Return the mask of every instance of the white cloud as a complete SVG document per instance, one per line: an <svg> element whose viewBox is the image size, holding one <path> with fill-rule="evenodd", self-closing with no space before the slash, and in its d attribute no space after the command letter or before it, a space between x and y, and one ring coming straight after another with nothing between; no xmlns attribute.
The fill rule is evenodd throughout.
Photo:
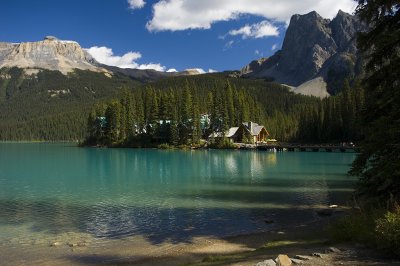
<svg viewBox="0 0 400 266"><path fill-rule="evenodd" d="M232 48L232 47L234 43L234 42L235 41L231 40L226 43L225 44L223 50L224 51L228 50L228 49Z"/></svg>
<svg viewBox="0 0 400 266"><path fill-rule="evenodd" d="M166 70L166 67L161 65L160 63L150 63L148 64L141 64L136 68L139 69L144 70L146 69L150 69L158 71L163 72Z"/></svg>
<svg viewBox="0 0 400 266"><path fill-rule="evenodd" d="M208 73L217 73L218 71L210 68L208 71Z"/></svg>
<svg viewBox="0 0 400 266"><path fill-rule="evenodd" d="M240 35L241 35L243 39L252 38L261 38L269 36L277 36L279 35L279 31L277 27L272 25L271 23L265 20L255 24L250 25L246 25L243 27L239 29L235 30L231 30L228 34L233 36Z"/></svg>
<svg viewBox="0 0 400 266"><path fill-rule="evenodd" d="M128 0L129 7L132 9L139 9L143 8L146 3L145 4L144 0Z"/></svg>
<svg viewBox="0 0 400 266"><path fill-rule="evenodd" d="M357 3L353 0L282 0L278 1L272 0L200 0L159 0L153 7L153 16L146 26L149 31L174 31L192 29L207 29L211 28L212 24L221 21L227 21L238 18L240 15L245 14L260 16L276 22L288 22L292 14L304 14L314 10L318 12L322 17L332 18L336 15L339 9L352 13Z"/></svg>
<svg viewBox="0 0 400 266"><path fill-rule="evenodd" d="M207 73L201 68L193 68L193 70L196 70L201 74Z"/></svg>
<svg viewBox="0 0 400 266"><path fill-rule="evenodd" d="M271 48L272 51L276 50L278 46L277 44L273 44Z"/></svg>
<svg viewBox="0 0 400 266"><path fill-rule="evenodd" d="M141 58L141 54L138 52L129 52L125 54L122 56L115 56L111 48L105 47L99 47L95 46L88 49L87 50L88 53L92 56L99 62L106 65L115 66L123 68L137 68L138 64L135 61L140 58Z"/></svg>
<svg viewBox="0 0 400 266"><path fill-rule="evenodd" d="M174 68L170 68L172 69L169 69L165 72L170 73L179 72Z"/></svg>
<svg viewBox="0 0 400 266"><path fill-rule="evenodd" d="M106 65L115 66L122 68L148 69L153 69L159 71L165 71L165 67L158 63L138 64L136 61L142 57L141 53L137 52L129 52L121 56L115 56L111 48L105 47L99 47L95 46L85 50L91 55L91 56L99 62Z"/></svg>

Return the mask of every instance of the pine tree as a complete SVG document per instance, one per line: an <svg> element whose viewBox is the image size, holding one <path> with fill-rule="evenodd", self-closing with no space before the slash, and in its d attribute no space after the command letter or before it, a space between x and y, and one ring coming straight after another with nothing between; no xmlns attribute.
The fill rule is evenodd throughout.
<svg viewBox="0 0 400 266"><path fill-rule="evenodd" d="M133 136L134 134L134 110L133 97L131 92L126 89L125 90L123 95L122 104L124 109L125 123L125 132L124 134L125 138L129 138Z"/></svg>
<svg viewBox="0 0 400 266"><path fill-rule="evenodd" d="M171 121L169 129L169 143L172 145L177 146L180 141L179 139L178 120L178 116L177 112L176 107L172 109L172 114Z"/></svg>
<svg viewBox="0 0 400 266"><path fill-rule="evenodd" d="M398 1L380 0L359 0L356 13L371 27L369 31L360 35L358 44L360 49L368 55L367 70L367 75L363 83L366 90L365 101L365 110L362 117L364 122L365 138L358 156L353 165L352 173L361 176L360 188L359 192L365 195L372 196L385 200L390 198L400 201L400 73L400 5Z"/></svg>
<svg viewBox="0 0 400 266"><path fill-rule="evenodd" d="M185 86L183 92L182 98L181 109L181 120L183 124L186 124L191 119L192 113L192 96L191 91L189 85L189 83L186 79Z"/></svg>
<svg viewBox="0 0 400 266"><path fill-rule="evenodd" d="M192 127L193 125L192 138L192 142L193 144L197 144L200 142L201 136L200 114L199 107L197 100L193 100L193 113L192 118L193 116L193 120Z"/></svg>
<svg viewBox="0 0 400 266"><path fill-rule="evenodd" d="M119 101L113 100L108 106L106 110L105 115L107 123L106 130L106 134L109 142L111 143L115 143L119 141L120 141L121 123L121 105Z"/></svg>
<svg viewBox="0 0 400 266"><path fill-rule="evenodd" d="M226 115L228 128L234 126L235 122L235 111L234 106L233 89L228 79L226 87L225 92L226 110L227 114Z"/></svg>
<svg viewBox="0 0 400 266"><path fill-rule="evenodd" d="M136 93L135 97L134 97L136 105L135 112L136 110L135 128L137 132L137 133L141 134L143 133L143 129L145 126L145 111L143 97L142 93Z"/></svg>

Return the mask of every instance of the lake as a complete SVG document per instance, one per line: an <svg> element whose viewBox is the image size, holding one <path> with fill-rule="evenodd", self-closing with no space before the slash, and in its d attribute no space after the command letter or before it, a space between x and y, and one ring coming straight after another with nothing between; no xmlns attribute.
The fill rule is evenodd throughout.
<svg viewBox="0 0 400 266"><path fill-rule="evenodd" d="M355 157L355 153L299 152L229 151L216 150L170 151L147 149L80 148L70 143L56 144L34 143L0 143L0 245L14 246L47 245L53 241L67 241L71 239L88 242L91 246L106 245L107 241L123 240L138 235L155 244L167 241L175 243L190 241L193 237L204 236L219 237L256 232L287 225L319 219L315 210L333 204L343 205L350 201L354 179L345 175Z"/></svg>

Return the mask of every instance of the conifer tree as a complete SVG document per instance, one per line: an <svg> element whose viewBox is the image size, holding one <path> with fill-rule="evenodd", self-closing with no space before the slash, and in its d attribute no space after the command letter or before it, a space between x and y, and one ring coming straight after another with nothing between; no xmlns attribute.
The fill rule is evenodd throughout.
<svg viewBox="0 0 400 266"><path fill-rule="evenodd" d="M352 173L361 176L360 191L363 195L374 196L380 199L392 199L400 201L400 91L400 1L384 0L359 0L356 12L370 27L368 31L360 35L358 40L359 48L368 55L367 70L367 75L363 83L365 87L365 111L362 116L365 133L365 139L358 156L353 165Z"/></svg>
<svg viewBox="0 0 400 266"><path fill-rule="evenodd" d="M109 142L112 143L118 142L120 139L121 114L121 105L119 101L113 100L108 106L105 112L106 122L107 120L106 133Z"/></svg>
<svg viewBox="0 0 400 266"><path fill-rule="evenodd" d="M192 142L193 144L197 144L200 142L201 136L200 114L199 108L199 104L197 100L195 98L193 101L193 116L192 114L193 119L192 128L193 126L192 137Z"/></svg>
<svg viewBox="0 0 400 266"><path fill-rule="evenodd" d="M145 117L144 104L143 97L142 93L136 93L135 98L134 96L136 108L135 109L136 117L135 121L136 123L135 127L137 131L139 134L143 133L143 129L145 125Z"/></svg>
<svg viewBox="0 0 400 266"><path fill-rule="evenodd" d="M178 116L177 111L175 106L173 109L172 107L172 114L171 121L169 129L169 143L175 146L178 145L179 141L180 141L179 139L178 120Z"/></svg>
<svg viewBox="0 0 400 266"><path fill-rule="evenodd" d="M228 126L229 127L230 127L234 126L235 120L235 113L234 104L233 91L232 87L228 79L227 82L225 92L226 110L227 114L226 117L227 121L226 122Z"/></svg>
<svg viewBox="0 0 400 266"><path fill-rule="evenodd" d="M181 120L183 124L186 124L191 119L192 113L192 96L191 91L189 86L189 82L186 80L184 89L183 90L182 100L181 107Z"/></svg>

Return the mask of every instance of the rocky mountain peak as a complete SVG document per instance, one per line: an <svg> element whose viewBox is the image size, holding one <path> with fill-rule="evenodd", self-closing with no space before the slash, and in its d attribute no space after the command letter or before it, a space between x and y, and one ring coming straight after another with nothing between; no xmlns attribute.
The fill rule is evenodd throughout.
<svg viewBox="0 0 400 266"><path fill-rule="evenodd" d="M336 90L328 81L335 80L335 87L341 82L327 76L340 72L342 79L347 72L354 72L354 68L356 64L356 57L357 52L355 38L357 32L366 28L359 22L358 18L342 11L339 11L336 17L332 20L322 18L317 12L314 11L304 15L292 15L283 43L282 49L261 63L254 61L242 69L242 75L250 77L272 79L276 81L290 86L297 87L306 82L321 77L328 83L328 89L332 91ZM347 66L352 69L346 69Z"/></svg>
<svg viewBox="0 0 400 266"><path fill-rule="evenodd" d="M54 36L46 36L45 35L44 40L54 41L58 41L58 38Z"/></svg>
<svg viewBox="0 0 400 266"><path fill-rule="evenodd" d="M4 43L0 44L0 68L5 67L33 68L42 69L57 70L65 74L71 72L75 69L80 69L101 72L105 70L97 66L97 62L75 41L68 41L60 40L53 36L46 36L42 41L32 42L23 42L18 44Z"/></svg>

